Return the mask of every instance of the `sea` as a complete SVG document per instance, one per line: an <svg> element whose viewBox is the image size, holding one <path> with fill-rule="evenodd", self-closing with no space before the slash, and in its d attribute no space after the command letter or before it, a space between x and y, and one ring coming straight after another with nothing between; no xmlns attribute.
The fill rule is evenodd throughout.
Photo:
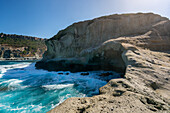
<svg viewBox="0 0 170 113"><path fill-rule="evenodd" d="M88 75L81 75L82 72L72 73L68 71L57 71L59 72L52 71L48 71L40 69L39 70L35 68L35 62L12 61L0 61L0 113L45 113L50 110L62 103L62 102L68 98L73 97L91 97L91 96L99 94L99 88L107 84L107 82L111 79L120 77L120 73L112 72L113 74L106 77L104 76L99 76L100 74L106 72L104 71L93 71L87 72L90 74Z"/></svg>

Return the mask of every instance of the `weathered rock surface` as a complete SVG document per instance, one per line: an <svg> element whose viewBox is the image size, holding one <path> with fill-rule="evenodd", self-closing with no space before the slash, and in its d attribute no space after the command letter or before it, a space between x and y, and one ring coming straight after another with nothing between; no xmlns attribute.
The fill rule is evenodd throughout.
<svg viewBox="0 0 170 113"><path fill-rule="evenodd" d="M42 62L37 63L37 68L41 68L49 70L66 70L75 71L98 70L110 70L125 71L125 65L122 59L121 55L124 50L121 43L128 43L144 48L149 48L150 50L169 51L170 46L168 42L170 41L169 36L170 38L170 34L168 31L170 28L170 24L169 19L150 13L146 14L135 14L113 15L99 18L92 20L76 23L61 31L55 36L47 41L46 40L47 50L44 55ZM58 65L60 66L53 66Z"/></svg>
<svg viewBox="0 0 170 113"><path fill-rule="evenodd" d="M168 113L170 109L170 60L170 20L155 14L149 13L143 14L142 12L137 14L133 14L113 15L102 17L87 21L76 23L61 31L55 36L47 41L46 40L47 49L42 60L36 64L37 68L41 68L49 70L67 70L74 71L97 70L116 70L125 73L124 78L120 79L114 79L109 81L108 84L100 88L100 95L83 98L72 98L68 99L58 106L49 112L66 113L96 113L100 112L105 113L109 112L110 113L150 113L154 112L163 113Z"/></svg>

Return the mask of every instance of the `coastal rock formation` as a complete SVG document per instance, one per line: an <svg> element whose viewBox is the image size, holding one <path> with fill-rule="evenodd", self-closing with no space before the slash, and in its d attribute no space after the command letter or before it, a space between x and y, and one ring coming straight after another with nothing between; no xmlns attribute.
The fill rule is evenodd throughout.
<svg viewBox="0 0 170 113"><path fill-rule="evenodd" d="M56 71L63 70L69 70L73 72L79 71L102 70L112 70L124 73L124 77L121 79L114 79L109 81L108 84L100 88L100 95L83 98L70 98L49 112L55 112L60 113L67 112L71 113L76 112L84 113L83 112L93 113L100 112L107 113L105 112L123 113L132 112L137 113L168 112L170 109L169 105L170 103L170 81L169 83L170 75L170 36L170 21L169 19L153 13L139 13L137 14L132 14L112 15L98 18L82 22L76 23L59 32L57 35L46 41L47 49L41 61L36 63L36 67L39 68Z"/></svg>
<svg viewBox="0 0 170 113"><path fill-rule="evenodd" d="M160 113L167 113L170 109L169 105L170 103L170 81L169 83L170 77L170 55L166 53L154 52L152 51L139 49L134 51L128 50L124 55L128 61L128 65L126 69L125 78L119 79L113 79L109 81L106 85L100 88L100 94L92 97L78 98L70 98L65 101L55 108L48 112L51 113L87 113L85 112L92 113L129 113L151 113L155 112Z"/></svg>
<svg viewBox="0 0 170 113"><path fill-rule="evenodd" d="M37 68L41 68L49 70L69 70L73 72L75 71L98 70L110 70L125 71L125 65L122 59L121 55L124 50L121 43L128 43L144 48L148 48L151 50L166 51L170 48L169 41L170 41L169 37L170 35L168 31L170 24L168 19L151 13L145 14L138 13L140 14L132 14L114 15L98 18L92 20L76 23L59 32L59 33L50 39L46 41L47 49L45 53L42 61L37 63ZM59 66L53 66L55 65L61 65Z"/></svg>
<svg viewBox="0 0 170 113"><path fill-rule="evenodd" d="M18 35L12 34L13 35L9 34L0 33L0 60L15 60L24 59L22 60L31 59L39 59L43 54L46 49L45 42L45 40L40 38L27 36Z"/></svg>

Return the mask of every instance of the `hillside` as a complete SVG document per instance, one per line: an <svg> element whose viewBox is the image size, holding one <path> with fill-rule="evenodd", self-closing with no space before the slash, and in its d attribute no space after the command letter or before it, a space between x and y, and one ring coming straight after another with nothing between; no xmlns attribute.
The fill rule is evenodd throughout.
<svg viewBox="0 0 170 113"><path fill-rule="evenodd" d="M25 36L13 34L8 34L0 33L0 58L10 59L13 58L30 57L42 57L43 54L46 49L45 43L45 39L35 37Z"/></svg>

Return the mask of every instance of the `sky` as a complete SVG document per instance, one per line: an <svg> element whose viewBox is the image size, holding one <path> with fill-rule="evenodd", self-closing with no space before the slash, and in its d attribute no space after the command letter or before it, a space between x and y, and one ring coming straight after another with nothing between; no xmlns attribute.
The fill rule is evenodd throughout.
<svg viewBox="0 0 170 113"><path fill-rule="evenodd" d="M160 15L166 17L170 18L170 0L0 0L0 33L14 34L23 35L34 36L42 38L50 38L55 35L58 31L63 29L72 24L75 22L87 20L102 16L113 14L133 13L142 12L152 12Z"/></svg>

